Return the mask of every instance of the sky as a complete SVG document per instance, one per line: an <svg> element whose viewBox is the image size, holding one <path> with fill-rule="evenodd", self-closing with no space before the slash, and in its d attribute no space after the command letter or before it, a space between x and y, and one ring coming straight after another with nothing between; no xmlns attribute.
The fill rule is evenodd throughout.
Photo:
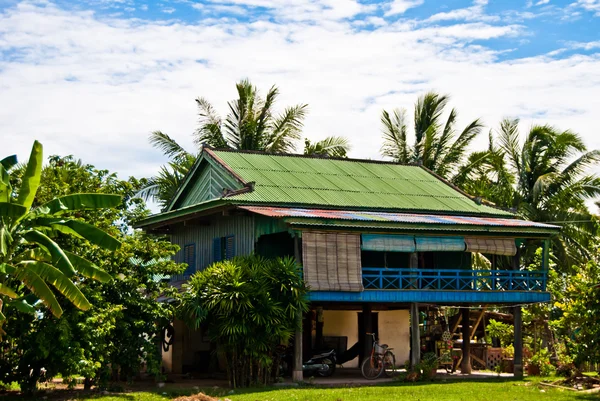
<svg viewBox="0 0 600 401"><path fill-rule="evenodd" d="M430 90L451 95L450 105L459 111L458 128L479 117L487 127L472 149L485 148L487 130L496 128L503 117L520 118L523 132L534 124L551 124L562 130L570 129L582 135L589 148L600 148L599 120L600 100L600 0L477 0L473 1L391 0L147 0L23 1L0 0L0 157L16 153L25 161L35 138L44 144L45 154L73 155L100 168L118 172L120 176L152 176L166 159L148 143L148 134L159 129L190 150L194 149L191 135L198 121L194 98L206 97L223 116L227 111L227 102L235 98L235 82L248 77L264 94L274 83L281 91L277 109L301 103L310 105L303 135L315 141L334 134L348 137L353 145L350 157L380 159L381 135L380 114L383 109L404 108L411 110L418 96Z"/></svg>

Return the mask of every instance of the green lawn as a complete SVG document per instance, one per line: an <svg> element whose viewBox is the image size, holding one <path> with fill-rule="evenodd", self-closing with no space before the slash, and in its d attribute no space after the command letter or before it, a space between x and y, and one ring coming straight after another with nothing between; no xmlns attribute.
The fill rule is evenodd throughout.
<svg viewBox="0 0 600 401"><path fill-rule="evenodd" d="M229 394L227 390L207 390L208 394L237 401L296 401L353 401L376 400L404 400L451 401L455 400L474 401L483 401L498 400L502 401L555 400L600 400L600 394L583 394L569 391L538 386L538 380L530 380L518 381L498 379L470 380L462 380L427 383L400 383L384 384L376 386L331 388L316 387L294 388L272 388L237 390L233 394ZM70 400L127 401L167 401L179 395L190 394L184 391L175 392L167 390L166 395L161 392L137 392L102 396L98 395L83 397L69 397ZM55 397L49 396L49 400Z"/></svg>

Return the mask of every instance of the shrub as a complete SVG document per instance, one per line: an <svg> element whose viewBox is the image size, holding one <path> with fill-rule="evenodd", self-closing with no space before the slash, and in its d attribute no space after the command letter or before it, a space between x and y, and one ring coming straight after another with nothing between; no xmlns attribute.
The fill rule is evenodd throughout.
<svg viewBox="0 0 600 401"><path fill-rule="evenodd" d="M301 277L300 270L293 258L268 259L257 256L246 256L216 263L191 277L179 311L181 317L189 326L197 328L203 322L207 323L209 336L226 362L228 376L231 387L243 387L255 384L266 384L272 380L273 353L278 345L289 341L295 330L300 328L298 316L308 309L305 297L307 290Z"/></svg>

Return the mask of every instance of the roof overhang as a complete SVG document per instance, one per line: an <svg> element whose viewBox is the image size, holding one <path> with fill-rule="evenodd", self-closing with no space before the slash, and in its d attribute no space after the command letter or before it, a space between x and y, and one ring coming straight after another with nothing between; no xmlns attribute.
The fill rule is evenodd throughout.
<svg viewBox="0 0 600 401"><path fill-rule="evenodd" d="M238 206L238 208L260 215L276 218L282 218L288 224L298 227L317 227L335 229L367 229L389 231L421 231L458 232L475 232L484 234L515 235L538 237L546 237L556 234L560 231L560 227L552 225L524 220L486 217L423 214L337 210L251 206Z"/></svg>

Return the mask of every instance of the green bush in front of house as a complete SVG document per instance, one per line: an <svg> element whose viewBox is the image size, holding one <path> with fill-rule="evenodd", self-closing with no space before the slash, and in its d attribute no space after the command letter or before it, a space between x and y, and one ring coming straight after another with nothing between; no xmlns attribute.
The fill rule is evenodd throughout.
<svg viewBox="0 0 600 401"><path fill-rule="evenodd" d="M299 266L293 258L268 259L252 255L215 263L206 269L193 275L185 292L180 309L180 316L190 326L196 328L205 322L210 340L217 344L217 349L226 362L229 381L232 387L243 387L270 382L272 377L273 353L277 345L288 342L300 323L296 317L308 308L306 297L307 289L302 278Z"/></svg>

